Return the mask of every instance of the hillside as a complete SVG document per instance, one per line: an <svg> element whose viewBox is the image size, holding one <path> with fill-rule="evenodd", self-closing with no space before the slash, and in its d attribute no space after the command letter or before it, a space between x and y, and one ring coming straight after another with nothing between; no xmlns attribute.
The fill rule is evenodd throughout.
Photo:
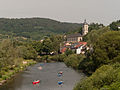
<svg viewBox="0 0 120 90"><path fill-rule="evenodd" d="M22 37L31 38L34 40L38 40L42 38L44 36L49 36L51 34L60 34L76 29L80 27L81 25L82 24L72 23L68 23L56 21L51 19L41 18L28 18L12 19L4 18L0 18L0 34L10 35L18 37L18 36Z"/></svg>

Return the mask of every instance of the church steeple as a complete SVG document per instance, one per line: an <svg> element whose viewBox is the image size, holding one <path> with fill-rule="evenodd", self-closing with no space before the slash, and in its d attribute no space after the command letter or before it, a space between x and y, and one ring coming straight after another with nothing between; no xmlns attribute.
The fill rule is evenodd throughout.
<svg viewBox="0 0 120 90"><path fill-rule="evenodd" d="M86 18L84 21L84 25L88 25L87 20L86 22Z"/></svg>
<svg viewBox="0 0 120 90"><path fill-rule="evenodd" d="M83 25L82 35L84 36L85 35L88 33L88 26L89 28L87 21L86 23L86 19L85 18Z"/></svg>

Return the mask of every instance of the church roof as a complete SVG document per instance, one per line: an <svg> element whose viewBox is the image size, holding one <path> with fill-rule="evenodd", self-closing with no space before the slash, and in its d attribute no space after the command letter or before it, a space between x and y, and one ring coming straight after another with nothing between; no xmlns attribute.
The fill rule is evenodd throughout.
<svg viewBox="0 0 120 90"><path fill-rule="evenodd" d="M68 38L80 37L83 36L79 33L75 33L77 34L73 34L67 35L67 39Z"/></svg>

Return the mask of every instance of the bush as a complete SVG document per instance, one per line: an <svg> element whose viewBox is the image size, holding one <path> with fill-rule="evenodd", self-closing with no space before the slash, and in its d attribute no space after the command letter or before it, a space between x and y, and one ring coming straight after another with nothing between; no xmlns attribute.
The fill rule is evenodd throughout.
<svg viewBox="0 0 120 90"><path fill-rule="evenodd" d="M80 62L79 66L79 70L81 70L88 75L91 75L95 70L96 69L94 64L93 61L93 60L86 58L85 58Z"/></svg>
<svg viewBox="0 0 120 90"><path fill-rule="evenodd" d="M67 56L64 54L60 54L58 55L49 56L49 58L47 59L54 61L63 62L65 57Z"/></svg>
<svg viewBox="0 0 120 90"><path fill-rule="evenodd" d="M5 71L3 70L1 70L0 74L3 75L5 74Z"/></svg>
<svg viewBox="0 0 120 90"><path fill-rule="evenodd" d="M18 48L19 54L20 54L22 58L27 59L36 59L37 57L37 53L34 48L33 48L30 46L25 47L27 46L19 46Z"/></svg>
<svg viewBox="0 0 120 90"><path fill-rule="evenodd" d="M71 50L67 49L65 53L67 56L71 54L73 54L75 53Z"/></svg>
<svg viewBox="0 0 120 90"><path fill-rule="evenodd" d="M9 76L7 77L10 77L15 73L10 71L7 75Z"/></svg>
<svg viewBox="0 0 120 90"><path fill-rule="evenodd" d="M6 79L10 78L6 75L2 75L2 79L4 80L8 80Z"/></svg>
<svg viewBox="0 0 120 90"><path fill-rule="evenodd" d="M2 78L2 74L0 72L0 78Z"/></svg>
<svg viewBox="0 0 120 90"><path fill-rule="evenodd" d="M2 78L0 78L0 81L2 81Z"/></svg>
<svg viewBox="0 0 120 90"><path fill-rule="evenodd" d="M13 69L16 71L14 72L19 72L19 68L17 67Z"/></svg>
<svg viewBox="0 0 120 90"><path fill-rule="evenodd" d="M79 63L83 60L84 56L80 55L72 54L68 56L69 57L64 58L64 61L66 65L71 67L75 69L78 69Z"/></svg>

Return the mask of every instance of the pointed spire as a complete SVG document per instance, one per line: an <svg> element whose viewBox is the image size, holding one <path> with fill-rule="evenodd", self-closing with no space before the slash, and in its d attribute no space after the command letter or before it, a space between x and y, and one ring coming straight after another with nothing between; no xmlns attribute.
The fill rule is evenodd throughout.
<svg viewBox="0 0 120 90"><path fill-rule="evenodd" d="M87 20L86 22L86 18L84 21L84 25L88 25Z"/></svg>
<svg viewBox="0 0 120 90"><path fill-rule="evenodd" d="M84 23L86 23L86 19L85 18Z"/></svg>

